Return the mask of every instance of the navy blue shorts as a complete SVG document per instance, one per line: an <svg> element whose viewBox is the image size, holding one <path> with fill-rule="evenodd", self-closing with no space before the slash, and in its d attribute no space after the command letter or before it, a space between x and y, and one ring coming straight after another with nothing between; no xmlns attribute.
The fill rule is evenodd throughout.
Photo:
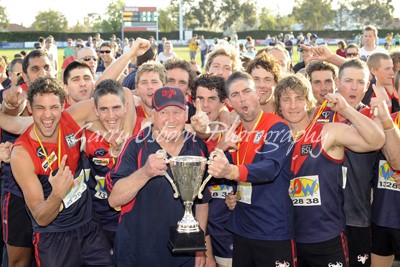
<svg viewBox="0 0 400 267"><path fill-rule="evenodd" d="M370 266L371 262L371 247L372 243L371 236L371 227L356 227L346 225L346 234L348 242L349 254L350 266L355 267L359 266L362 267L366 266Z"/></svg>
<svg viewBox="0 0 400 267"><path fill-rule="evenodd" d="M379 226L374 224L373 223L371 227L372 233L372 253L381 256L388 256L395 255L398 259L400 256L400 229Z"/></svg>
<svg viewBox="0 0 400 267"><path fill-rule="evenodd" d="M233 240L233 267L265 266L290 266L297 267L297 260L295 244L293 240L283 240L271 241L250 239L234 235Z"/></svg>
<svg viewBox="0 0 400 267"><path fill-rule="evenodd" d="M81 227L70 231L62 232L43 233L35 232L34 237L35 257L37 265L43 267L48 267L61 266L65 267L88 266L100 266L107 267L115 266L112 260L110 245L98 223L92 220Z"/></svg>
<svg viewBox="0 0 400 267"><path fill-rule="evenodd" d="M329 264L336 266L342 266L344 267L349 266L349 260L347 242L344 232L338 236L332 239L326 241L315 243L296 243L298 264L298 267L321 266L329 266Z"/></svg>
<svg viewBox="0 0 400 267"><path fill-rule="evenodd" d="M33 235L32 224L26 209L25 203L23 198L18 196L8 193L3 196L2 203L2 216L3 238L5 243L12 246L19 247L33 248L32 241Z"/></svg>

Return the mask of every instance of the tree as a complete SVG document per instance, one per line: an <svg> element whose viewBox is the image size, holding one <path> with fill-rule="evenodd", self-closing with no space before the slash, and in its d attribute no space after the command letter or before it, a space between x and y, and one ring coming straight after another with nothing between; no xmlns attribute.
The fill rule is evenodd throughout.
<svg viewBox="0 0 400 267"><path fill-rule="evenodd" d="M219 23L220 19L219 14L219 8L216 3L216 1L210 0L203 0L199 2L197 7L193 7L192 12L193 16L195 17L198 22L199 27L202 28L209 30L217 30L219 27Z"/></svg>
<svg viewBox="0 0 400 267"><path fill-rule="evenodd" d="M273 16L272 11L265 7L264 6L261 10L261 12L258 17L258 20L260 24L259 29L260 30L276 30L277 28L277 22L274 15Z"/></svg>
<svg viewBox="0 0 400 267"><path fill-rule="evenodd" d="M391 0L371 0L366 2L363 0L356 0L351 2L352 10L352 15L356 18L362 23L367 24L372 24L383 27L387 25L389 22L393 21L393 14L394 8Z"/></svg>
<svg viewBox="0 0 400 267"><path fill-rule="evenodd" d="M70 28L70 32L87 32L88 30L88 28L84 25L82 25L78 20L75 25Z"/></svg>
<svg viewBox="0 0 400 267"><path fill-rule="evenodd" d="M334 17L334 13L331 6L333 0L295 0L295 5L293 9L292 13L296 21L303 24L304 30L322 30L326 24L327 25L332 24Z"/></svg>
<svg viewBox="0 0 400 267"><path fill-rule="evenodd" d="M9 20L6 10L6 8L2 6L0 6L0 29L6 30L7 28L8 30L9 24Z"/></svg>
<svg viewBox="0 0 400 267"><path fill-rule="evenodd" d="M35 16L35 20L32 25L33 28L37 31L59 32L66 31L64 30L68 28L68 22L64 14L61 13L61 12L49 9L48 11L41 11Z"/></svg>
<svg viewBox="0 0 400 267"><path fill-rule="evenodd" d="M337 29L341 31L342 30L346 27L349 21L351 20L350 15L350 11L347 5L347 2L343 0L338 3L338 7L336 11L335 12L335 22L334 24Z"/></svg>
<svg viewBox="0 0 400 267"><path fill-rule="evenodd" d="M126 4L121 0L113 0L107 7L106 16L105 14L105 19L103 19L101 24L102 26L102 30L108 32L113 31L117 31L121 30L122 26L122 10L125 5L126 7Z"/></svg>
<svg viewBox="0 0 400 267"><path fill-rule="evenodd" d="M241 14L242 14L240 9L241 5L239 0L227 0L223 2L221 6L220 13L222 20L221 26L224 30L230 27L240 18Z"/></svg>
<svg viewBox="0 0 400 267"><path fill-rule="evenodd" d="M177 31L178 30L178 21L177 17L174 13L174 7L170 5L165 9L159 9L158 12L158 26L160 31L165 32Z"/></svg>

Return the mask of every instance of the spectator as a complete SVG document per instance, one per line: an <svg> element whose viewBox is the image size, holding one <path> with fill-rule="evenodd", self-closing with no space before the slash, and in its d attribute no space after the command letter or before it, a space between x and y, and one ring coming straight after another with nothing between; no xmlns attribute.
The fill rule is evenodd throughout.
<svg viewBox="0 0 400 267"><path fill-rule="evenodd" d="M346 58L346 43L342 40L341 40L336 44L338 45L338 49L336 50L336 54L345 58Z"/></svg>
<svg viewBox="0 0 400 267"><path fill-rule="evenodd" d="M170 59L176 58L177 56L175 52L173 52L173 45L171 41L166 41L165 43L164 41L163 52L159 53L158 57L158 61L161 63L163 63Z"/></svg>
<svg viewBox="0 0 400 267"><path fill-rule="evenodd" d="M199 43L197 39L199 35L195 34L192 39L188 41L189 47L190 60L196 60L196 56L197 52L199 49Z"/></svg>

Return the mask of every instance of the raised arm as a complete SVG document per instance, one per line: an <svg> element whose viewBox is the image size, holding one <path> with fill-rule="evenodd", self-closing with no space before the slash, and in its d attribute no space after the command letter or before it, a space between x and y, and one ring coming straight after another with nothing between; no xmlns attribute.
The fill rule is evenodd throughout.
<svg viewBox="0 0 400 267"><path fill-rule="evenodd" d="M6 114L2 112L0 112L0 128L11 133L16 134L22 134L33 122L33 118L31 117L15 116L11 116Z"/></svg>
<svg viewBox="0 0 400 267"><path fill-rule="evenodd" d="M334 134L334 145L341 145L355 152L366 152L378 150L382 147L385 141L384 133L380 128L373 120L362 114L350 106L341 95L337 93L338 94L328 94L326 97L332 106L332 110L337 112L346 118L352 123L354 127L351 127L343 123L326 125L329 129L328 134Z"/></svg>
<svg viewBox="0 0 400 267"><path fill-rule="evenodd" d="M151 47L149 41L141 38L137 38L132 46L128 52L123 54L113 63L107 68L105 70L103 73L96 82L96 86L100 81L107 79L119 80L118 79L118 78L127 66L131 60L135 58L144 54Z"/></svg>
<svg viewBox="0 0 400 267"><path fill-rule="evenodd" d="M398 127L393 121L388 109L387 102L383 101L387 96L386 92L380 88L373 86L374 91L376 97L372 98L370 103L372 111L377 109L377 115L375 120L379 123L384 131L385 137L385 143L382 149L382 151L387 161L388 161L392 168L399 170L400 168L400 152L399 154L400 146L400 132Z"/></svg>
<svg viewBox="0 0 400 267"><path fill-rule="evenodd" d="M39 226L46 226L53 222L59 213L61 203L63 198L70 189L74 183L74 178L68 166L65 166L67 156L64 156L61 162L60 167L56 175L49 177L49 182L52 187L52 191L47 199L44 199L44 194L43 189L38 177L35 172L35 168L28 152L22 146L18 146L13 149L11 159L11 166L13 174L24 195L25 201L33 217ZM22 169L21 166L25 166Z"/></svg>

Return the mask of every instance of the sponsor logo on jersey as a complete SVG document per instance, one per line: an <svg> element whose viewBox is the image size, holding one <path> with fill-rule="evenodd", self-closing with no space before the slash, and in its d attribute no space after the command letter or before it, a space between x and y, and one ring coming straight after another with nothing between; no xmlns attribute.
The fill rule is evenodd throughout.
<svg viewBox="0 0 400 267"><path fill-rule="evenodd" d="M296 178L291 181L293 183L291 187L292 188L291 193L292 197L298 197L313 196L313 195L315 191L316 193L319 188L318 180L315 180L307 178L301 178Z"/></svg>
<svg viewBox="0 0 400 267"><path fill-rule="evenodd" d="M107 152L105 149L101 148L100 148L98 149L94 152L95 157L96 156L104 156L108 153Z"/></svg>
<svg viewBox="0 0 400 267"><path fill-rule="evenodd" d="M79 141L76 138L75 134L73 133L66 135L65 138L68 148L70 148L74 146L75 146L75 144Z"/></svg>
<svg viewBox="0 0 400 267"><path fill-rule="evenodd" d="M40 146L36 149L36 153L38 157L42 159L46 157L46 155L48 152L46 148L44 148L45 150L44 152Z"/></svg>
<svg viewBox="0 0 400 267"><path fill-rule="evenodd" d="M309 154L310 154L310 153L312 150L312 145L310 144L303 144L305 145L301 145L301 156L305 156Z"/></svg>

